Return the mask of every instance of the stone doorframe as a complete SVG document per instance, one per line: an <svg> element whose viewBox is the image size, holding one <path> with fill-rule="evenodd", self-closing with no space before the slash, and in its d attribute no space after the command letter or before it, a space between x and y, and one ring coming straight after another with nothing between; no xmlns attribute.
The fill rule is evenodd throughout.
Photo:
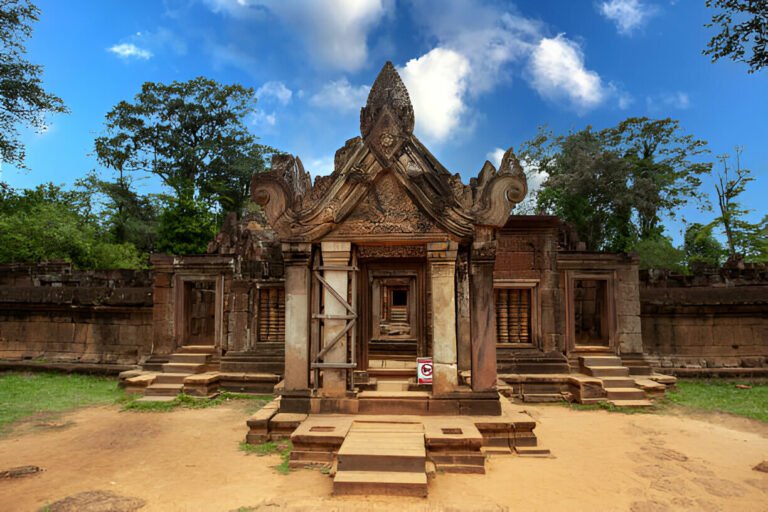
<svg viewBox="0 0 768 512"><path fill-rule="evenodd" d="M568 353L608 352L618 353L618 321L616 309L617 285L616 271L601 272L573 271L567 270L565 274L565 303L566 319L565 334ZM608 341L607 345L580 345L576 344L575 320L575 288L574 283L578 280L593 280L606 282L606 313Z"/></svg>
<svg viewBox="0 0 768 512"><path fill-rule="evenodd" d="M409 312L412 330L411 337L416 338L416 357L424 357L429 353L427 332L426 275L425 276L426 262L424 258L418 259L408 258L404 259L390 258L384 259L380 258L360 263L359 285L360 295L359 299L360 315L358 359L360 363L359 370L366 370L369 357L369 348L370 338L376 323L381 304L377 299L378 289L374 281L378 280L382 281L403 279L408 280L409 294Z"/></svg>
<svg viewBox="0 0 768 512"><path fill-rule="evenodd" d="M178 273L174 276L175 298L174 325L174 335L175 347L178 348L184 345L187 335L189 310L187 312L187 283L204 282L214 282L215 297L214 302L214 345L220 352L225 335L225 328L223 320L224 312L224 275L189 274Z"/></svg>

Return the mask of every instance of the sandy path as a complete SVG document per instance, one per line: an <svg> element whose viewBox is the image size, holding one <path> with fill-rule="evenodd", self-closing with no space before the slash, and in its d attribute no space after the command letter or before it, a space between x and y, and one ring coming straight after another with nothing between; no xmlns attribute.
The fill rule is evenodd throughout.
<svg viewBox="0 0 768 512"><path fill-rule="evenodd" d="M439 475L430 484L429 499L330 497L331 479L315 470L299 470L285 477L271 468L280 462L278 456L258 457L240 452L237 445L246 433L244 403L203 410L180 410L169 414L121 412L115 407L92 408L69 414L65 419L74 423L66 428L16 434L0 439L0 469L29 464L45 467L44 473L15 480L0 481L0 511L31 511L81 491L105 490L147 501L142 511L227 511L246 506L264 510L396 510L400 512L421 510L646 511L683 510L768 511L768 475L750 469L768 456L768 426L747 420L711 417L706 421L686 416L656 415L628 415L598 411L573 411L561 406L525 406L540 422L537 432L542 445L551 449L555 458L496 457L487 462L487 475Z"/></svg>

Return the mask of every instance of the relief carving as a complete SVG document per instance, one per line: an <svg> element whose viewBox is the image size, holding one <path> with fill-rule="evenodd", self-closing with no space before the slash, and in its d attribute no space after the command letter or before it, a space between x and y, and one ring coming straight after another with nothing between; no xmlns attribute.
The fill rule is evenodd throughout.
<svg viewBox="0 0 768 512"><path fill-rule="evenodd" d="M434 224L408 196L406 192L391 173L387 173L375 182L365 198L357 206L341 225L337 229L335 233L352 234L422 233L430 232L435 230Z"/></svg>

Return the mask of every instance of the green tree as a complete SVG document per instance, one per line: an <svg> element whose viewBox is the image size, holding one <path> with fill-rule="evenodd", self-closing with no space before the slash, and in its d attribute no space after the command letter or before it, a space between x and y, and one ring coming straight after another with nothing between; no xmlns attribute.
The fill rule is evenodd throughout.
<svg viewBox="0 0 768 512"><path fill-rule="evenodd" d="M216 217L205 203L191 199L184 199L168 198L168 207L160 213L156 247L159 252L175 254L193 254L205 252L208 244L215 237L217 230Z"/></svg>
<svg viewBox="0 0 768 512"><path fill-rule="evenodd" d="M154 253L157 234L157 227L159 214L161 207L159 198L151 195L145 196L141 195L134 190L132 178L120 171L114 181L101 180L96 173L92 171L84 178L77 181L76 185L101 202L101 224L110 240L116 243L131 243L142 253Z"/></svg>
<svg viewBox="0 0 768 512"><path fill-rule="evenodd" d="M135 246L129 243L112 243L104 235L97 221L98 215L94 214L89 194L81 191L67 190L49 183L20 193L10 188L5 188L0 199L0 263L35 262L58 259L69 261L81 268L139 268L146 265Z"/></svg>
<svg viewBox="0 0 768 512"><path fill-rule="evenodd" d="M631 249L637 253L640 261L640 268L645 269L665 269L683 273L685 272L685 264L684 266L685 255L683 251L675 247L667 236L658 235L643 239L638 239Z"/></svg>
<svg viewBox="0 0 768 512"><path fill-rule="evenodd" d="M620 155L630 168L629 173L632 206L637 217L638 236L643 239L662 234L661 216L666 215L674 218L678 209L693 199L700 200L701 175L711 172L712 164L708 162L696 162L691 160L708 153L706 142L682 133L678 121L667 118L656 120L643 117L626 119L614 128L610 128L602 132L607 144L607 149Z"/></svg>
<svg viewBox="0 0 768 512"><path fill-rule="evenodd" d="M698 265L704 265L710 267L718 267L723 253L723 248L719 241L714 237L713 232L714 224L703 225L699 223L695 223L688 226L685 232L684 241L684 246L685 258L690 269L691 268Z"/></svg>
<svg viewBox="0 0 768 512"><path fill-rule="evenodd" d="M25 45L32 33L32 23L38 21L39 9L28 0L0 0L0 40L2 44L0 48L0 159L21 168L25 167L25 149L19 138L18 125L28 126L43 131L46 127L45 115L49 113L63 113L67 111L62 99L45 91L42 85L42 66L30 63L25 57L26 50Z"/></svg>
<svg viewBox="0 0 768 512"><path fill-rule="evenodd" d="M548 175L538 196L539 209L549 212L574 225L581 239L586 245L588 250L627 250L635 238L634 228L631 221L631 204L626 201L629 197L627 164L616 153L606 150L603 134L587 129L564 136L557 136L541 129L537 137L523 146L521 153L525 158L537 163L538 171Z"/></svg>
<svg viewBox="0 0 768 512"><path fill-rule="evenodd" d="M245 123L246 117L254 111L256 101L253 89L235 85L223 85L202 76L186 82L175 81L168 85L150 82L145 83L133 103L122 101L106 115L106 135L95 139L96 154L100 163L119 172L143 171L159 177L172 191L179 204L205 203L218 206L221 212L233 212L241 213L248 198L248 187L252 173L264 169L264 157L271 149L256 143L256 137L249 132Z"/></svg>
<svg viewBox="0 0 768 512"><path fill-rule="evenodd" d="M748 72L753 73L768 65L768 2L764 0L707 0L706 7L718 9L718 12L712 15L711 22L704 26L709 27L718 26L720 32L713 36L703 53L711 57L713 62L726 57L738 62L745 62L749 67Z"/></svg>
<svg viewBox="0 0 768 512"><path fill-rule="evenodd" d="M748 222L745 218L751 210L744 209L738 201L738 197L744 192L748 184L754 180L749 169L743 168L741 164L741 156L743 149L737 146L735 150L735 160L732 165L730 155L722 155L717 158L721 164L715 185L720 215L715 221L721 225L726 236L729 258L734 259L738 256L743 256L750 260L765 260L768 256L765 250L766 219L757 224Z"/></svg>
<svg viewBox="0 0 768 512"><path fill-rule="evenodd" d="M541 130L537 136L522 147L521 156L536 163L540 172L546 173L547 177L539 194L539 207L572 223L589 250L627 251L632 249L638 240L654 239L662 235L661 218L665 215L674 216L676 210L693 198L699 198L700 175L709 172L712 164L692 162L692 159L706 152L705 142L681 133L677 121L667 119L629 118L615 127L597 131L588 128L562 137Z"/></svg>

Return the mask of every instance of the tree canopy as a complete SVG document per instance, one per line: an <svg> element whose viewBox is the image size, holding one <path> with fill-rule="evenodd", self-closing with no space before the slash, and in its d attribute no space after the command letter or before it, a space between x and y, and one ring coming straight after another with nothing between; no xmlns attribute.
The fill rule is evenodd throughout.
<svg viewBox="0 0 768 512"><path fill-rule="evenodd" d="M540 209L555 214L574 225L580 237L589 250L629 251L639 241L661 236L663 231L662 216L674 217L677 210L689 201L699 197L700 175L710 171L711 163L693 161L706 152L706 142L682 133L677 121L670 119L653 120L643 117L628 119L611 128L595 131L590 127L561 137L541 129L537 136L522 147L523 157L537 163L538 170L547 176L538 199Z"/></svg>
<svg viewBox="0 0 768 512"><path fill-rule="evenodd" d="M19 138L18 125L27 126L41 131L46 128L46 114L68 112L61 98L45 91L42 85L42 66L30 63L25 57L26 50L25 45L32 32L32 23L38 20L39 10L30 0L0 0L0 40L2 44L0 48L0 157L3 161L24 168L25 149Z"/></svg>
<svg viewBox="0 0 768 512"><path fill-rule="evenodd" d="M714 222L721 225L726 237L729 259L744 257L749 260L768 261L768 243L765 236L768 226L765 219L757 224L748 222L745 217L750 211L742 207L738 200L739 196L744 192L748 184L754 180L749 169L742 167L741 162L742 148L736 147L733 164L729 155L722 155L717 158L721 164L715 185L720 215Z"/></svg>
<svg viewBox="0 0 768 512"><path fill-rule="evenodd" d="M245 122L247 116L254 111L256 101L253 89L235 85L223 85L202 76L189 81L166 84L146 82L133 103L121 101L106 116L106 135L95 139L96 156L102 165L120 172L142 171L158 176L179 201L199 201L217 205L222 212L241 212L248 197L248 189L251 175L265 168L264 155L272 150L256 142L256 137L248 131Z"/></svg>
<svg viewBox="0 0 768 512"><path fill-rule="evenodd" d="M256 100L253 89L235 85L224 85L201 76L189 81L166 84L146 82L133 102L121 101L106 116L106 134L95 140L96 155L101 164L117 173L118 179L109 190L121 205L116 219L121 219L126 207L143 208L126 187L129 173L138 171L159 177L173 194L165 197L166 207L158 217L156 250L180 254L204 252L208 242L215 236L218 220L229 212L243 213L249 199L249 188L252 174L266 169L265 155L275 150L256 142L256 137L247 130L246 117L254 111ZM128 227L116 225L116 230Z"/></svg>
<svg viewBox="0 0 768 512"><path fill-rule="evenodd" d="M0 188L0 263L33 262L60 259L71 262L81 268L139 268L145 266L146 262L133 244L115 242L103 229L99 222L100 216L95 214L89 190L65 190L49 182L32 189L19 191L6 187Z"/></svg>
<svg viewBox="0 0 768 512"><path fill-rule="evenodd" d="M713 62L726 57L738 62L745 62L749 67L748 72L753 73L760 70L768 65L768 0L707 0L706 7L718 9L718 13L712 14L711 23L706 24L707 28L715 26L720 30L709 42L703 53L712 57Z"/></svg>

